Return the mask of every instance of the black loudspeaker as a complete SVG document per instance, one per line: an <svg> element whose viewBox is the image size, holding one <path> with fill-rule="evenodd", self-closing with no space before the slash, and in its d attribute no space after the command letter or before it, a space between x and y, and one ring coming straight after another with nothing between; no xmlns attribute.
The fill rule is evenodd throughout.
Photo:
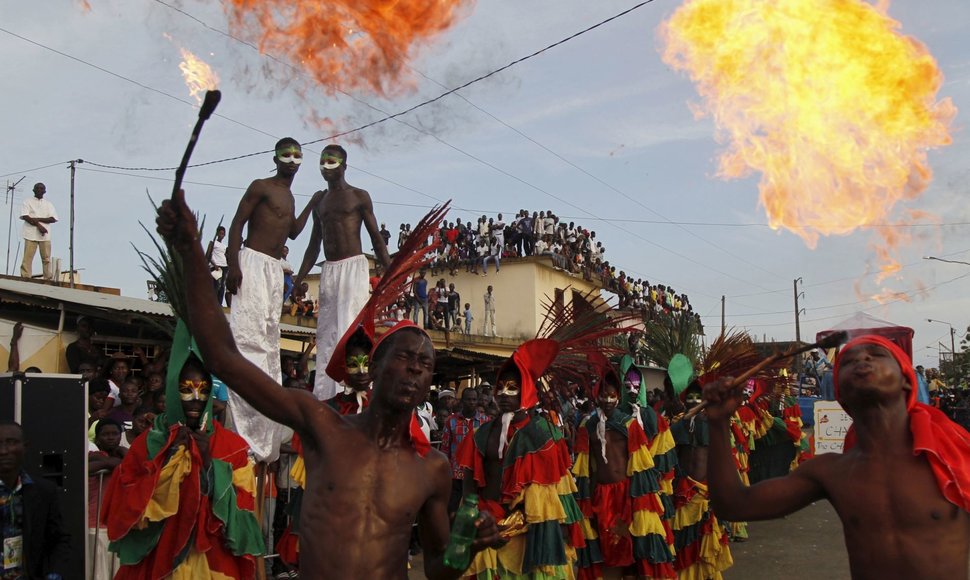
<svg viewBox="0 0 970 580"><path fill-rule="evenodd" d="M34 478L43 477L58 486L64 528L71 536L71 565L64 580L83 580L87 531L87 454L88 450L87 399L86 386L79 375L49 374L31 374L0 377L0 418L18 420L23 427L27 444L24 469Z"/></svg>

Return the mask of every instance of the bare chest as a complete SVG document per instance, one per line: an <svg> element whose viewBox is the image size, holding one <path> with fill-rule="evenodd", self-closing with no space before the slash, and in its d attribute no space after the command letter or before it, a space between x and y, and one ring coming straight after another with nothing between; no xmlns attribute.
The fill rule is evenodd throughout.
<svg viewBox="0 0 970 580"><path fill-rule="evenodd" d="M925 533L943 533L946 528L960 523L962 512L942 496L928 463L921 457L910 457L874 460L845 457L845 461L829 475L826 485L833 504L840 514L847 534L866 533L881 529L905 536L921 537Z"/></svg>

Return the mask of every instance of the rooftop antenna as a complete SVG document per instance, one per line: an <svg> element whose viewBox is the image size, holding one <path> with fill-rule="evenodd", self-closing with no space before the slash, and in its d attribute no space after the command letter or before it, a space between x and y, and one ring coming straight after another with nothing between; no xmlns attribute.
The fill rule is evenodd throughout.
<svg viewBox="0 0 970 580"><path fill-rule="evenodd" d="M5 202L9 204L8 234L6 258L6 265L5 272L8 276L10 273L10 253L12 226L14 194L19 183L23 181L26 176L22 176L19 180L12 184L8 181L6 187Z"/></svg>

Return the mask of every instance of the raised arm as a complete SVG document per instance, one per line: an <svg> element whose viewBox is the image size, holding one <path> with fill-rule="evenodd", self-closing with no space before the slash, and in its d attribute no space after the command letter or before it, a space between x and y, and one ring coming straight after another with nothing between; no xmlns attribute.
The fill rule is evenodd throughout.
<svg viewBox="0 0 970 580"><path fill-rule="evenodd" d="M361 216L365 227L370 237L375 254L379 262L385 270L390 265L390 259L386 244L381 234L374 214L372 201L368 193L363 190L358 190L362 193L363 201L361 208Z"/></svg>
<svg viewBox="0 0 970 580"><path fill-rule="evenodd" d="M211 290L211 279L199 240L196 220L184 200L184 192L180 191L173 200L165 200L158 209L157 230L174 250L182 256L189 315L186 322L201 351L207 367L258 411L272 420L302 431L306 430L307 421L305 413L318 406L309 392L283 388L239 353L234 341L225 315Z"/></svg>
<svg viewBox="0 0 970 580"><path fill-rule="evenodd" d="M424 575L431 580L461 578L464 574L464 570L458 570L445 565L443 559L449 541L450 531L448 512L448 503L451 491L450 465L442 454L434 454L426 459L436 462L434 466L433 483L434 490L418 514L418 528L420 543L424 552ZM473 553L485 547L496 547L502 543L494 518L488 512L482 512L476 521L477 535L472 547Z"/></svg>
<svg viewBox="0 0 970 580"><path fill-rule="evenodd" d="M303 230L311 213L313 212L317 204L324 195L324 191L317 191L311 198L301 213L294 221L290 229L289 237L291 240L295 240Z"/></svg>
<svg viewBox="0 0 970 580"><path fill-rule="evenodd" d="M226 256L228 270L226 278L226 288L233 294L237 293L242 283L242 275L238 261L238 255L242 245L242 229L250 219L255 209L263 198L262 188L259 181L253 181L240 201L230 226L228 234L228 245Z"/></svg>
<svg viewBox="0 0 970 580"><path fill-rule="evenodd" d="M706 411L710 428L710 445L708 451L708 483L714 510L718 517L731 521L752 521L778 518L792 513L814 501L825 498L826 494L817 474L833 456L826 456L806 462L787 476L769 479L750 486L744 486L740 479L731 450L729 426L730 418L739 405L740 392L727 390L728 379L723 379L704 387L704 396L707 403Z"/></svg>
<svg viewBox="0 0 970 580"><path fill-rule="evenodd" d="M19 372L20 363L19 346L19 341L23 333L24 326L22 322L16 322L13 328L10 346L9 345L8 372Z"/></svg>

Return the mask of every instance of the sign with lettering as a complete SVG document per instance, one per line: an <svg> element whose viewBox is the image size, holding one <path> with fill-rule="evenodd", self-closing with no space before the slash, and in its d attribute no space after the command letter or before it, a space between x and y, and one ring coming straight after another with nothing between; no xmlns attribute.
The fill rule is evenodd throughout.
<svg viewBox="0 0 970 580"><path fill-rule="evenodd" d="M819 401L814 404L814 428L815 454L830 453L842 453L845 436L852 423L852 419L836 401Z"/></svg>

